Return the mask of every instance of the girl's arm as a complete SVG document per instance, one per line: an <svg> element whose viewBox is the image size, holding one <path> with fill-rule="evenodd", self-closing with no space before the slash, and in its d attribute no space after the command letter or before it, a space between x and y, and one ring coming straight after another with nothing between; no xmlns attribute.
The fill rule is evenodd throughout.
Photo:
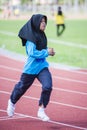
<svg viewBox="0 0 87 130"><path fill-rule="evenodd" d="M27 41L26 44L26 50L28 55L34 58L38 59L42 59L48 56L49 54L47 49L43 49L39 51L39 50L36 49L36 45L33 43L29 41Z"/></svg>

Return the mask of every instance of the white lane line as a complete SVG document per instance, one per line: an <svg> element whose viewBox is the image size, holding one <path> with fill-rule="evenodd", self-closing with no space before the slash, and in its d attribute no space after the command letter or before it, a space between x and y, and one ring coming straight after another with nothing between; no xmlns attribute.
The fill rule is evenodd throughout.
<svg viewBox="0 0 87 130"><path fill-rule="evenodd" d="M59 76L54 76L53 74L53 78L64 80L72 82L82 83L83 84L87 84L87 82L85 81L77 80L68 78L64 78ZM21 69L13 68L5 66L0 65L1 68L7 69L15 71L22 72L22 70Z"/></svg>
<svg viewBox="0 0 87 130"><path fill-rule="evenodd" d="M87 72L80 71L76 70L67 69L61 68L58 69L61 70L65 70L69 72L74 73L80 74L87 75ZM22 69L15 68L4 65L0 65L0 68L9 69L9 70L13 70L17 71L22 72Z"/></svg>
<svg viewBox="0 0 87 130"><path fill-rule="evenodd" d="M72 93L84 95L87 95L86 91L85 93L83 92L70 90L69 89L65 89L54 87L52 88L55 90L62 91Z"/></svg>
<svg viewBox="0 0 87 130"><path fill-rule="evenodd" d="M78 80L67 78L57 76L53 76L53 78L58 79L64 80L72 82L80 83L85 84L87 84L87 82L85 81Z"/></svg>
<svg viewBox="0 0 87 130"><path fill-rule="evenodd" d="M2 80L5 80L13 82L18 82L18 80L8 78L4 77L2 77L0 76L1 81Z"/></svg>
<svg viewBox="0 0 87 130"><path fill-rule="evenodd" d="M82 83L83 84L87 84L87 82L85 81L83 81L79 80L81 81L77 80L68 78L65 78L57 76L53 76L53 78L58 79L64 80L72 82ZM20 69L12 68L12 70L16 71L21 72ZM9 67L4 67L7 69L11 70L11 68Z"/></svg>
<svg viewBox="0 0 87 130"><path fill-rule="evenodd" d="M68 46L71 46L72 48L72 46L76 48L82 48L87 49L87 45L84 45L79 43L79 44L71 42L66 41L65 43L65 41L57 40L50 38L48 38L48 41L52 43L57 44ZM6 30L2 31L4 30L0 30L0 33L5 35L12 36L17 36L17 34L13 32L10 32Z"/></svg>
<svg viewBox="0 0 87 130"><path fill-rule="evenodd" d="M50 66L50 68L56 70L54 69L58 70L62 70L63 72L63 70L67 72L79 74L82 74L87 75L87 69L85 68L75 67L66 65L59 63L55 63L49 62Z"/></svg>
<svg viewBox="0 0 87 130"><path fill-rule="evenodd" d="M62 64L58 63L55 63L49 62L50 66L50 68L56 68L60 70L71 71L69 72L75 73L86 74L87 76L87 69L85 68L76 67ZM0 55L4 56L8 58L10 59L8 60L13 60L17 62L19 61L23 63L26 61L27 57L21 54L16 53L2 48L0 48Z"/></svg>
<svg viewBox="0 0 87 130"><path fill-rule="evenodd" d="M17 34L13 32L6 31L0 30L0 33L8 36L17 36Z"/></svg>
<svg viewBox="0 0 87 130"><path fill-rule="evenodd" d="M85 107L78 106L70 104L63 103L54 101L50 101L50 103L58 105L66 106L67 107L71 107L76 109L85 110L87 111L87 108ZM28 96L24 96L26 95L22 96L22 97L33 100L39 101L39 98ZM0 93L6 94L10 95L12 93L5 91L0 91Z"/></svg>
<svg viewBox="0 0 87 130"><path fill-rule="evenodd" d="M81 130L87 130L87 128L83 127L75 126L77 125L72 125L61 122L54 121L50 120L49 122L54 124L61 125L74 128Z"/></svg>
<svg viewBox="0 0 87 130"><path fill-rule="evenodd" d="M18 116L13 115L15 116L11 117L6 116L0 117L0 121L9 120L17 119L24 118L26 118L21 116L22 117Z"/></svg>
<svg viewBox="0 0 87 130"><path fill-rule="evenodd" d="M3 116L1 117L0 115L0 119L7 118L9 117L7 116Z"/></svg>
<svg viewBox="0 0 87 130"><path fill-rule="evenodd" d="M55 90L62 91L72 93L84 95L87 95L87 93L85 92L75 91L67 89L60 88L54 87L52 88ZM37 86L41 86L42 85L38 84L33 83L33 85L39 87Z"/></svg>
<svg viewBox="0 0 87 130"><path fill-rule="evenodd" d="M79 130L87 130L87 128L84 127L76 126L76 125L70 125L70 124L67 124L62 122L54 121L53 120L49 120L48 122L53 124L56 124L56 125L62 125L62 126L71 127L71 128L79 129ZM31 119L35 119L35 120L41 120L38 118L34 116L26 115L25 114L21 114L21 113L15 113L16 115L19 116L18 118L23 118L24 117L24 118L31 118ZM1 112L6 112L6 110L2 110L2 109L0 109ZM13 117L12 117L13 118ZM14 118L15 119L15 118ZM16 119L17 119L17 118ZM7 119L6 119L7 120Z"/></svg>
<svg viewBox="0 0 87 130"><path fill-rule="evenodd" d="M6 69L14 71L22 72L22 70L20 69L7 66L3 65L0 65L0 68Z"/></svg>
<svg viewBox="0 0 87 130"><path fill-rule="evenodd" d="M52 43L59 44L67 46L71 46L72 48L72 46L78 48L82 48L87 49L87 45L80 44L69 42L67 42L59 40L51 39L51 38L47 40Z"/></svg>
<svg viewBox="0 0 87 130"><path fill-rule="evenodd" d="M72 93L76 94L87 95L87 93L85 92L75 91L67 89L57 88L58 87L53 87L54 90L62 91ZM16 80L3 77L0 77L1 80L5 80L13 82L19 82ZM34 86L41 86L41 85L33 83Z"/></svg>

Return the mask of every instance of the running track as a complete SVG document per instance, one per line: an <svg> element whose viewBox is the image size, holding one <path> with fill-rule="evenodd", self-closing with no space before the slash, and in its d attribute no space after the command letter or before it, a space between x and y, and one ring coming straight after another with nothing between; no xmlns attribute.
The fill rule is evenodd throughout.
<svg viewBox="0 0 87 130"><path fill-rule="evenodd" d="M5 55L0 55L0 104L0 130L37 130L35 129L42 130L87 130L87 71L85 70L70 70L68 69L66 70L62 68L61 69L57 69L50 67L50 70L52 74L53 80L53 89L51 97L51 100L48 106L46 111L48 115L51 119L49 122L45 122L41 121L37 118L38 102L40 94L41 88L40 84L36 79L33 85L31 87L19 101L16 105L16 107L15 114L13 118L9 118L7 115L6 110L8 100L12 90L15 84L19 80L20 76L24 63L24 62L12 59L12 58L4 56Z"/></svg>

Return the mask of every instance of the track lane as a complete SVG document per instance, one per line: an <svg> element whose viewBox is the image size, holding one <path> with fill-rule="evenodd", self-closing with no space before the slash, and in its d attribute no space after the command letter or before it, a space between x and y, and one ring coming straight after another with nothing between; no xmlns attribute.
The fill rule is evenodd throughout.
<svg viewBox="0 0 87 130"><path fill-rule="evenodd" d="M64 101L64 102L68 101L69 97L71 97L70 102L71 104L71 102L75 103L75 98L78 102L79 99L83 104L87 103L86 100L82 100L86 98L87 99L84 94L80 96L84 97L83 99L80 97L78 96L81 94L76 94L75 92L75 96L73 96L74 92L73 93L65 91L60 91L55 89L51 99L51 102L48 107L47 111L50 116L51 114L51 118L55 120L55 122L57 121L57 129L59 125L59 128L60 126L62 130L64 129L74 130L79 128L73 127L73 128L67 125L73 125L80 126L80 128L85 127L83 128L87 127L87 111L82 109L83 110L72 107L59 103L58 104L54 102L56 98L57 100L56 102L58 102L58 98L60 101ZM16 72L16 70L12 70L4 68L5 69L0 69L1 73L0 76L3 77L7 76L9 80L10 79L13 79L14 81L2 79L0 79L1 85L1 90L8 91L8 92L12 90L14 85L19 78L20 72L21 74L20 69L21 71L24 63L19 61L15 62L15 60L11 60L10 58L6 58L8 59L3 60L0 61L0 65L5 65L5 66L18 69ZM63 74L59 76L64 76L64 74L65 74L67 78L79 80L85 82L86 82L86 77L87 79L86 73L79 73L76 71L75 70L76 74L74 74L78 76L81 74L82 76L78 78L75 78L75 75L71 76L73 72L69 72L69 76L68 73L67 75L68 71L66 71L63 73L61 72L64 71L65 70L62 70L61 71L58 68L58 71L51 71L53 73L53 84L61 88L62 87L66 89L67 87L67 83L69 88L67 88L73 90L73 86L75 88L77 85L77 88L81 91L85 93L87 84L80 86L81 84L81 83L71 82L69 85L69 81L59 79L55 78L54 79L54 75L57 76L59 74ZM29 90L19 102L17 106L17 110L18 112L21 111L21 113L29 113L29 110L31 115L35 116L35 114L37 110L37 100L32 99L32 98L33 97L29 98L28 99L28 95L33 96L34 93L37 97L39 92L41 91L37 88L41 86L37 86L36 87L34 82L34 84L31 88L30 93ZM4 107L6 110L7 103L8 97L9 99L9 94L2 94L1 92L0 96L0 100L1 98L3 103L4 101L4 104L1 104L3 110ZM33 108L32 100L33 100L35 107L34 111ZM26 107L26 104L29 103L29 109L27 108ZM23 109L21 107L22 105L25 106ZM10 65L6 63L9 63L9 59L10 61ZM36 81L35 81L37 85L38 82ZM59 120L61 125L58 124L59 122ZM38 90L38 92L37 94L36 90ZM66 99L61 97L66 97ZM72 97L74 98L72 101ZM24 103L25 105L23 105L23 101ZM59 72L60 71L60 72L61 73L57 73ZM85 105L84 109L86 107ZM52 111L55 110L55 112ZM50 70L52 69L51 67ZM4 59L4 57L2 58ZM3 68L2 66L1 68ZM74 78L72 77L74 76ZM85 75L85 79L84 77ZM15 80L16 78L16 82ZM33 88L34 86L34 90ZM58 117L57 115L58 113ZM56 79L58 80L55 80ZM75 85L72 85L73 84ZM63 86L64 85L66 86ZM77 89L76 90L77 92ZM53 109L50 109L51 108ZM25 110L26 108L26 111ZM73 114L70 114L71 113ZM77 118L78 117L80 118ZM55 124L56 126L56 123ZM23 126L22 127L23 129Z"/></svg>

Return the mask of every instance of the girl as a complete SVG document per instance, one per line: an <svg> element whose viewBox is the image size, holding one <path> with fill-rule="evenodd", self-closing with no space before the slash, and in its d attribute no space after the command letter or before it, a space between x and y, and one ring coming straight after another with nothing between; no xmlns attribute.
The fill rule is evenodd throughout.
<svg viewBox="0 0 87 130"><path fill-rule="evenodd" d="M47 22L47 18L45 15L39 14L34 14L29 21L23 26L19 32L19 37L20 37L22 41L22 45L25 46L28 57L22 72L20 80L15 86L13 90L9 100L8 99L8 103L7 112L8 116L13 116L14 114L15 109L15 105L17 102L23 95L32 84L34 81L36 77L42 85L42 90L39 102L39 108L37 114L37 115L40 119L44 121L48 121L49 119L45 112L45 109L49 102L51 93L52 91L52 80L51 73L50 73L48 68L49 66L48 62L46 61L46 57L50 56L54 56L55 52L54 52L53 48L47 48L47 38L44 32L44 31L46 27Z"/></svg>

